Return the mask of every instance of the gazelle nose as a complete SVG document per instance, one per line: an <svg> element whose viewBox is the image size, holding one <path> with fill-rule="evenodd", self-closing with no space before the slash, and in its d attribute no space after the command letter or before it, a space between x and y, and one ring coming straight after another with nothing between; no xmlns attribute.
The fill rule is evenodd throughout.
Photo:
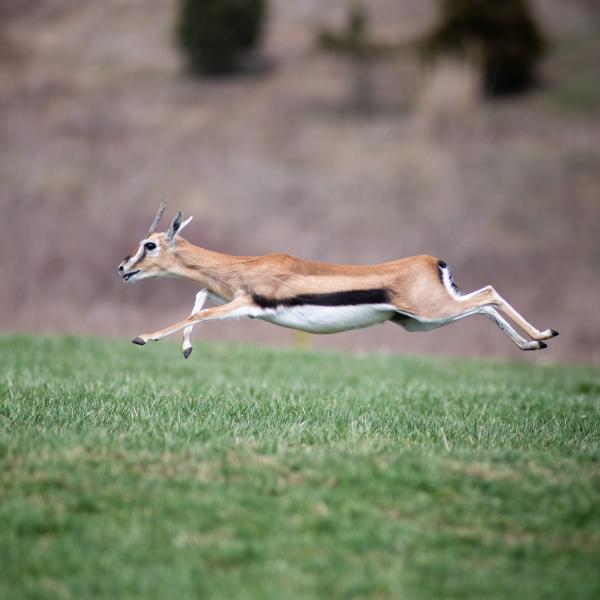
<svg viewBox="0 0 600 600"><path fill-rule="evenodd" d="M131 258L129 254L128 256L125 257L122 262L119 266L118 268L118 272L121 273L124 271L124 263L127 263L130 259Z"/></svg>

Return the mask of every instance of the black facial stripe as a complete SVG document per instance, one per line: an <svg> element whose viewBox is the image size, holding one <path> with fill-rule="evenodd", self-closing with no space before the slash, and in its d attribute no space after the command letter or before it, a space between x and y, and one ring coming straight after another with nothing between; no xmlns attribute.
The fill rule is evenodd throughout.
<svg viewBox="0 0 600 600"><path fill-rule="evenodd" d="M302 294L286 298L272 298L253 293L252 297L255 303L262 308L275 308L279 306L296 306L305 305L328 306L343 306L367 304L386 304L390 302L388 290L380 288L360 290L352 290L328 293Z"/></svg>

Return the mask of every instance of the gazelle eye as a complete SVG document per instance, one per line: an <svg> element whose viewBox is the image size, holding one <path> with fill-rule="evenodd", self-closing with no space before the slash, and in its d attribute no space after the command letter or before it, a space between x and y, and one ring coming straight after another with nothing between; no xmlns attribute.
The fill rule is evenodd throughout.
<svg viewBox="0 0 600 600"><path fill-rule="evenodd" d="M156 248L156 244L152 242L149 242L145 243L145 248L150 251L154 250Z"/></svg>

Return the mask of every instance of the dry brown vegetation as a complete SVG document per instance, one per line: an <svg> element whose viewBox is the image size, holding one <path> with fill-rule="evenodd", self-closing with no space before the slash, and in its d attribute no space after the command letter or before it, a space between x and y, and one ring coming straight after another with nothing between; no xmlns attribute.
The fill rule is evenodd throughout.
<svg viewBox="0 0 600 600"><path fill-rule="evenodd" d="M345 2L273 1L265 54L274 66L263 74L216 81L191 80L184 75L172 42L174 3L155 0L107 0L101 3L45 0L3 3L0 36L0 104L2 159L0 166L0 250L2 274L0 328L134 335L178 319L192 308L194 285L166 280L125 286L117 279L116 266L144 234L162 195L197 219L188 231L190 241L221 251L245 254L281 251L319 260L366 263L428 251L450 263L459 287L468 290L490 282L537 325L562 331L549 350L527 359L600 361L600 323L596 313L600 297L598 226L600 222L600 122L593 101L600 87L596 67L600 56L598 7L593 3L540 0L534 4L555 49L544 64L544 84L536 93L514 100L484 105L473 93L473 76L462 67L424 75L411 54L402 53L373 67L377 111L367 117L346 109L351 80L348 63L315 50L312 39L319 25L342 23ZM410 335L391 325L347 334L314 338L314 344L401 352L523 357L504 336L483 320L474 319L436 332ZM383 39L410 40L430 23L435 3L419 0L373 3L373 31ZM291 342L295 333L263 323L212 324L196 331L203 338Z"/></svg>

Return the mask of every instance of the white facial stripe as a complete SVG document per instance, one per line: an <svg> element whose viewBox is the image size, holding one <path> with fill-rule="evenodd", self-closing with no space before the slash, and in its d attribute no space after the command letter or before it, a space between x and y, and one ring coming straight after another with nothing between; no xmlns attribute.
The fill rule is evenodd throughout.
<svg viewBox="0 0 600 600"><path fill-rule="evenodd" d="M147 253L152 253L157 252L160 248L159 244L156 244L156 249L151 251L145 250L145 244L149 242L156 243L154 240L146 238L146 239L142 240L135 255L129 260L127 265L128 269L132 269L141 258Z"/></svg>
<svg viewBox="0 0 600 600"><path fill-rule="evenodd" d="M143 247L144 242L143 242L139 245L137 253L136 251L136 253L128 262L127 268L129 269L133 268L140 259L141 259L144 254L144 245Z"/></svg>

